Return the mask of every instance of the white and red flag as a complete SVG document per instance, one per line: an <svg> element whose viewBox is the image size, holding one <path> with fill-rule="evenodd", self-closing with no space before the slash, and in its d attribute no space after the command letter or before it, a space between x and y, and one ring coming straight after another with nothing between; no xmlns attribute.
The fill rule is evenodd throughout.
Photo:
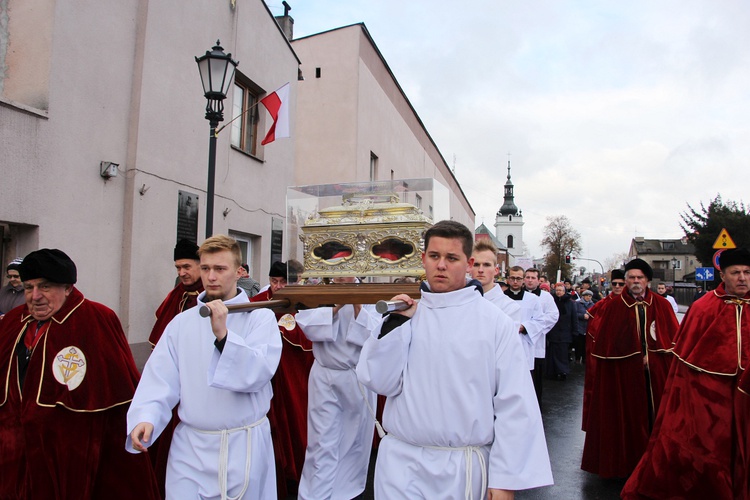
<svg viewBox="0 0 750 500"><path fill-rule="evenodd" d="M290 99L290 84L288 82L272 93L260 100L260 102L269 112L273 120L273 122L261 145L268 144L278 138L290 137L289 109Z"/></svg>

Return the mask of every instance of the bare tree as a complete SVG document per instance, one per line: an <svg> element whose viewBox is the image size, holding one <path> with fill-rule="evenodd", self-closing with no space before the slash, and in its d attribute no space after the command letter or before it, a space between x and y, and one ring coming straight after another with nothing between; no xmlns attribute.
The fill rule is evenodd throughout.
<svg viewBox="0 0 750 500"><path fill-rule="evenodd" d="M628 259L628 252L620 252L615 254L604 260L604 265L605 273L613 269L620 269L623 267L623 263Z"/></svg>
<svg viewBox="0 0 750 500"><path fill-rule="evenodd" d="M573 265L565 262L565 257L569 255L581 253L582 248L579 242L581 238L580 233L572 227L569 219L565 216L549 216L544 230L543 237L540 244L546 249L544 271L550 276L555 276L558 269L562 270L562 276L566 277L570 276Z"/></svg>

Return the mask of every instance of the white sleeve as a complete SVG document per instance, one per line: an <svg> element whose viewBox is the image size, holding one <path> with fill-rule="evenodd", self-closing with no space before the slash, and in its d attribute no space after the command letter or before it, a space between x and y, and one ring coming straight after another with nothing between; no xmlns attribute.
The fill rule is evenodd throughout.
<svg viewBox="0 0 750 500"><path fill-rule="evenodd" d="M363 346L356 370L359 381L375 393L387 396L394 396L400 393L402 389L403 375L408 355L412 332L411 327L412 320L407 321L391 331L382 338L378 339L384 320L379 323Z"/></svg>
<svg viewBox="0 0 750 500"><path fill-rule="evenodd" d="M155 426L149 443L144 443L148 448L162 432L172 417L172 409L179 403L180 383L177 352L174 345L174 336L172 332L177 330L174 320L168 324L162 336L161 341L157 343L146 364L127 413L127 425L126 450L131 453L140 453L132 447L130 434L139 423L147 422Z"/></svg>
<svg viewBox="0 0 750 500"><path fill-rule="evenodd" d="M675 299L670 295L668 295L667 298L671 305L675 313L675 314L679 313L679 309Z"/></svg>
<svg viewBox="0 0 750 500"><path fill-rule="evenodd" d="M338 330L333 328L333 307L319 307L312 309L302 310L297 313L295 317L296 322L308 339L313 342L331 342L336 341Z"/></svg>
<svg viewBox="0 0 750 500"><path fill-rule="evenodd" d="M544 334L548 333L554 326L557 322L559 318L559 312L555 303L554 299L550 293L545 291L541 291L540 297L542 305L542 312L545 323L544 328Z"/></svg>
<svg viewBox="0 0 750 500"><path fill-rule="evenodd" d="M533 346L546 334L546 319L543 312L541 300L534 300L530 319L523 322L522 323L527 333L526 335L521 335L522 340Z"/></svg>
<svg viewBox="0 0 750 500"><path fill-rule="evenodd" d="M259 309L250 313L249 326L250 332L236 332L229 330L226 338L226 342L222 351L215 350L209 367L208 379L209 385L216 388L245 393L257 392L268 384L275 373L279 363L281 355L282 343L274 313L269 309Z"/></svg>
<svg viewBox="0 0 750 500"><path fill-rule="evenodd" d="M532 488L552 484L552 475L541 416L525 356L517 335L505 331L496 333L495 370L495 392L493 399L495 437L490 450L488 487L493 488L515 490ZM507 324L500 324L497 329L508 328Z"/></svg>
<svg viewBox="0 0 750 500"><path fill-rule="evenodd" d="M370 305L363 305L358 315L348 326L346 334L346 341L359 346L363 346L366 341L370 336L373 330L379 326L380 320L380 315L374 310L374 306Z"/></svg>

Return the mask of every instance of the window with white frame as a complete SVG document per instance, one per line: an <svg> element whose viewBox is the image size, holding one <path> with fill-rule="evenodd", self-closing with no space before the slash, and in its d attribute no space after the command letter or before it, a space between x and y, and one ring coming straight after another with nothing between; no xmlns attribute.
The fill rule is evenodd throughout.
<svg viewBox="0 0 750 500"><path fill-rule="evenodd" d="M258 279L259 271L259 266L256 260L256 249L260 242L260 237L258 236L233 231L229 231L229 236L235 239L240 247L242 258L242 263L248 264L250 276L264 285L264 280Z"/></svg>

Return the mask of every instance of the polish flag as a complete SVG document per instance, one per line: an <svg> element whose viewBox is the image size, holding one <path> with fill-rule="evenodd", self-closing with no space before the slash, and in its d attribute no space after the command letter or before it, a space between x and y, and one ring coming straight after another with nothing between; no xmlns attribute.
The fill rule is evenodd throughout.
<svg viewBox="0 0 750 500"><path fill-rule="evenodd" d="M289 101L290 85L288 81L287 83L272 93L260 100L260 102L268 111L273 119L273 122L267 134L261 143L263 145L273 142L277 138L286 138L290 137L289 117Z"/></svg>

